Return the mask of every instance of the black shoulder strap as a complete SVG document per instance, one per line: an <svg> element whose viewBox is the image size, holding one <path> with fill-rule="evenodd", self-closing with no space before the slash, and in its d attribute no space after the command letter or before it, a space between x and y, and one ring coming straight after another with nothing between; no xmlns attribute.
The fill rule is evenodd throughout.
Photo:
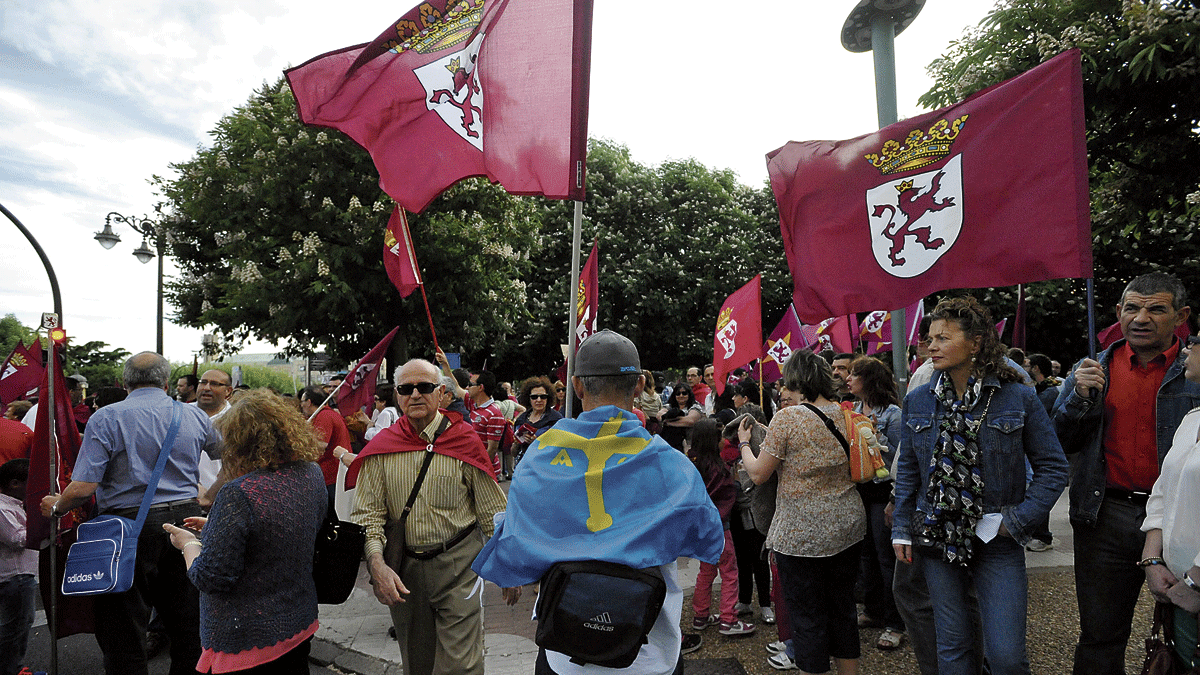
<svg viewBox="0 0 1200 675"><path fill-rule="evenodd" d="M832 420L818 409L815 405L805 402L800 405L802 405L810 410L818 416L825 424L842 446L846 452L848 457L850 456L850 446L844 435L838 430Z"/></svg>
<svg viewBox="0 0 1200 675"><path fill-rule="evenodd" d="M405 522L414 504L418 494L434 455L434 444L440 435L448 428L450 421L448 417L443 415L441 424L435 432L433 439L428 445L426 449L426 455L400 518L402 524Z"/></svg>

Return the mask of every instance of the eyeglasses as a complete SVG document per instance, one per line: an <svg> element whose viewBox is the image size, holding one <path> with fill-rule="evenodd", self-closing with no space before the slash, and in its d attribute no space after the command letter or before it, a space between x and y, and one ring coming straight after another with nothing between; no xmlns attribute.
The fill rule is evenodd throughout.
<svg viewBox="0 0 1200 675"><path fill-rule="evenodd" d="M205 380L199 380L198 383L199 386L221 387L232 386L224 382Z"/></svg>
<svg viewBox="0 0 1200 675"><path fill-rule="evenodd" d="M549 395L545 394L530 394L529 397L532 400L549 400Z"/></svg>
<svg viewBox="0 0 1200 675"><path fill-rule="evenodd" d="M557 388L556 391L558 393L564 393L566 389L562 388Z"/></svg>
<svg viewBox="0 0 1200 675"><path fill-rule="evenodd" d="M412 396L414 389L422 395L426 395L431 393L437 388L438 384L427 382L421 382L416 384L408 383L399 385L395 388L400 396Z"/></svg>
<svg viewBox="0 0 1200 675"><path fill-rule="evenodd" d="M1186 346L1189 348L1195 347L1196 345L1200 345L1200 335L1196 336L1190 336L1186 338Z"/></svg>

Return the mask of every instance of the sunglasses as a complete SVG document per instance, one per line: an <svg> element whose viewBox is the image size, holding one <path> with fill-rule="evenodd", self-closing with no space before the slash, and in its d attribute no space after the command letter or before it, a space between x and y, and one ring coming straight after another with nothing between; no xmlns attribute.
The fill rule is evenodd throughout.
<svg viewBox="0 0 1200 675"><path fill-rule="evenodd" d="M1196 345L1200 345L1200 335L1196 336L1190 336L1186 338L1186 346L1189 348L1195 347Z"/></svg>
<svg viewBox="0 0 1200 675"><path fill-rule="evenodd" d="M545 394L530 394L529 398L532 400L548 400L550 395Z"/></svg>
<svg viewBox="0 0 1200 675"><path fill-rule="evenodd" d="M563 388L560 388L556 389L557 394L558 393L562 393L565 392L565 389Z"/></svg>
<svg viewBox="0 0 1200 675"><path fill-rule="evenodd" d="M414 389L422 395L426 395L431 393L436 389L438 385L434 383L424 382L414 384L402 384L395 387L400 396L412 396Z"/></svg>

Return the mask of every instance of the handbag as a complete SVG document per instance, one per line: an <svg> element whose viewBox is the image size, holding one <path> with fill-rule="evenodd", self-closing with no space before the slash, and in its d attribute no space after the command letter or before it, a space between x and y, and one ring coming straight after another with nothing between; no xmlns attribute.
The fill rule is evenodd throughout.
<svg viewBox="0 0 1200 675"><path fill-rule="evenodd" d="M385 543L383 555L386 564L400 576L406 555L406 522L422 485L434 455L434 443L449 425L449 419L443 416L443 420L426 449L426 455L412 489L399 519L386 521L384 529Z"/></svg>
<svg viewBox="0 0 1200 675"><path fill-rule="evenodd" d="M849 459L851 479L856 483L871 483L877 478L885 478L889 475L884 464L877 439L874 433L874 425L866 416L842 408L847 428L854 440L853 446L830 419L815 406L808 402L801 404L817 415L841 444ZM869 437L864 431L871 430Z"/></svg>
<svg viewBox="0 0 1200 675"><path fill-rule="evenodd" d="M1174 635L1173 619L1174 609L1170 603L1156 602L1153 617L1153 622L1150 636L1145 640L1146 650L1146 655L1141 672L1142 675L1180 675L1182 671L1176 658L1173 641Z"/></svg>
<svg viewBox="0 0 1200 675"><path fill-rule="evenodd" d="M356 523L340 520L331 508L318 532L314 548L313 575L319 604L340 604L347 599L355 586L366 541L365 527Z"/></svg>
<svg viewBox="0 0 1200 675"><path fill-rule="evenodd" d="M166 438L159 451L154 470L148 483L135 521L117 515L101 515L78 525L76 542L71 545L65 562L61 590L64 596L94 595L127 592L132 586L135 574L138 538L147 516L167 461L176 439L181 420L181 403L173 402L172 418Z"/></svg>

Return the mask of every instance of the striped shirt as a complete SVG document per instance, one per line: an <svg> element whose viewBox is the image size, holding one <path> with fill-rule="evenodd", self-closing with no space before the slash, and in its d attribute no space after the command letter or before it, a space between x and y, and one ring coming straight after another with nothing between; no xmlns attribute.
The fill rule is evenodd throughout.
<svg viewBox="0 0 1200 675"><path fill-rule="evenodd" d="M506 510L505 494L493 478L477 468L443 455L435 453L406 524L406 546L418 550L432 547L445 542L476 521L485 537L490 537L494 531L493 514ZM425 458L425 452L409 451L370 456L364 459L357 481L356 504L350 519L366 528L365 555L384 552L384 525L388 520L399 520ZM443 417L439 413L419 435L427 441L431 440Z"/></svg>

